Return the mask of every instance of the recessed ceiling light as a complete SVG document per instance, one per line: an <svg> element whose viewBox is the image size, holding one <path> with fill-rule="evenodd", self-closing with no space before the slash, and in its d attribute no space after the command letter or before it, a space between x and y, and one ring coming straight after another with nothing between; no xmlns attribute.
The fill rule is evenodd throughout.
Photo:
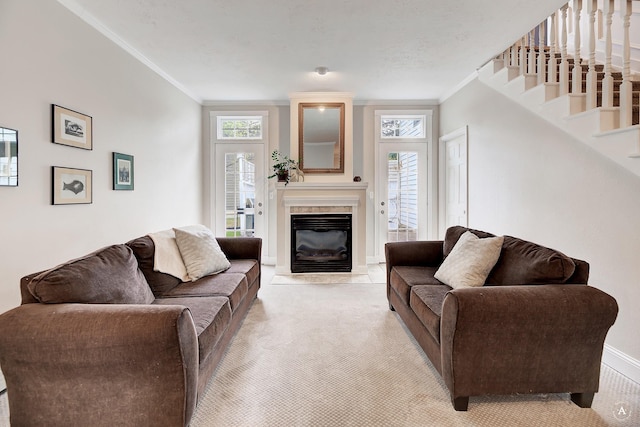
<svg viewBox="0 0 640 427"><path fill-rule="evenodd" d="M320 75L326 75L329 70L327 67L323 66L320 66L315 68L315 72Z"/></svg>

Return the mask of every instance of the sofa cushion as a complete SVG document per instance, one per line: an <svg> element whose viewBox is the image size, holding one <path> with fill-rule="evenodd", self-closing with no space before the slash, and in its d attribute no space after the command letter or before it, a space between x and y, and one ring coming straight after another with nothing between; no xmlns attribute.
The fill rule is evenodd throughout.
<svg viewBox="0 0 640 427"><path fill-rule="evenodd" d="M137 259L139 267L146 279L154 294L158 296L172 289L182 282L181 280L169 274L159 272L154 270L154 262L155 246L153 240L148 236L143 236L127 242L127 246L131 248Z"/></svg>
<svg viewBox="0 0 640 427"><path fill-rule="evenodd" d="M556 250L514 237L505 235L501 255L486 280L486 284L499 285L538 284L552 284L565 283L573 274L575 270L575 264L571 258ZM447 229L443 245L443 251L446 257L451 251L462 234L469 231L481 238L494 237L491 233L459 226L454 226Z"/></svg>
<svg viewBox="0 0 640 427"><path fill-rule="evenodd" d="M212 232L204 226L199 225L180 228L174 228L177 245L179 249L190 279L194 281L204 276L217 273L225 270L229 268L230 264Z"/></svg>
<svg viewBox="0 0 640 427"><path fill-rule="evenodd" d="M198 338L199 356L199 362L201 363L206 359L226 330L230 323L232 318L232 314L228 299L225 297L187 297L183 298L170 298L164 299L160 298L155 300L153 304L160 305L181 305L187 307L190 311L195 325Z"/></svg>
<svg viewBox="0 0 640 427"><path fill-rule="evenodd" d="M194 297L217 296L223 296L229 298L231 309L234 311L240 304L248 292L248 283L245 275L238 273L228 273L226 272L204 277L194 282L184 282L163 295L164 298L177 297Z"/></svg>
<svg viewBox="0 0 640 427"><path fill-rule="evenodd" d="M249 287L253 286L258 278L260 274L260 266L257 260L249 259L239 259L237 260L230 260L230 267L225 272L225 274L234 273L238 273L246 275Z"/></svg>
<svg viewBox="0 0 640 427"><path fill-rule="evenodd" d="M83 257L70 261L39 274L30 281L28 288L32 295L41 303L67 303L126 304L149 304L154 301L154 296L144 276L138 267L137 261L131 248L123 244L119 244L106 247Z"/></svg>
<svg viewBox="0 0 640 427"><path fill-rule="evenodd" d="M450 287L445 285L430 286L419 285L412 287L410 297L410 306L414 313L436 341L440 344L440 321L443 301L446 295L451 289Z"/></svg>
<svg viewBox="0 0 640 427"><path fill-rule="evenodd" d="M444 283L454 288L477 286L483 286L489 273L496 263L500 255L504 238L502 236L498 237L489 237L480 239L479 237L469 231L467 231L460 237L452 250L435 273L434 277Z"/></svg>
<svg viewBox="0 0 640 427"><path fill-rule="evenodd" d="M487 279L487 283L499 285L528 284L556 284L565 283L573 274L575 270L575 264L572 259L560 252L534 243L510 236L505 236L502 253L494 268Z"/></svg>
<svg viewBox="0 0 640 427"><path fill-rule="evenodd" d="M404 304L409 305L410 294L412 286L421 285L443 285L441 282L434 278L434 274L438 267L416 266L394 266L391 271L390 276L390 285L396 292L402 300Z"/></svg>
<svg viewBox="0 0 640 427"><path fill-rule="evenodd" d="M493 234L482 231L468 228L460 226L453 226L446 229L445 237L443 243L443 253L444 257L448 256L454 247L458 240L465 232L470 231L474 234L480 238L497 237Z"/></svg>

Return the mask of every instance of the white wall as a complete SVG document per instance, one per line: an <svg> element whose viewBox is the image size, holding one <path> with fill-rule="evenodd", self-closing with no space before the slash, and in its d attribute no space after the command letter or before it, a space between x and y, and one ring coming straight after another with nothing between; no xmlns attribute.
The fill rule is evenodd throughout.
<svg viewBox="0 0 640 427"><path fill-rule="evenodd" d="M0 187L0 313L19 304L19 280L22 276L84 254L111 243L121 243L152 231L202 221L202 199L201 107L55 1L37 0L3 0L0 4L0 50L3 60L0 69L0 125L19 130L19 187ZM93 203L89 205L54 206L50 204L51 183L50 170L53 165L93 170ZM93 150L89 151L51 143L51 107L53 103L93 116ZM113 191L111 157L113 151L135 155L135 191Z"/></svg>
<svg viewBox="0 0 640 427"><path fill-rule="evenodd" d="M441 105L440 135L443 135L468 124L469 148L469 226L495 233L514 235L560 250L568 255L588 261L591 267L590 284L614 296L620 307L619 317L607 336L606 343L636 360L640 360L640 344L636 328L640 321L640 265L638 259L640 243L640 179L536 116L478 81L474 80Z"/></svg>

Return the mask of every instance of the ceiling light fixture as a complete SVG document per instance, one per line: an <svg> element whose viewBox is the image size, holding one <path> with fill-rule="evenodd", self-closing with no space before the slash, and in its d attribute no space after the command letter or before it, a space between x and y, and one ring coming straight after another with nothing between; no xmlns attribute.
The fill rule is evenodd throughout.
<svg viewBox="0 0 640 427"><path fill-rule="evenodd" d="M326 75L329 70L327 67L323 66L320 66L315 68L315 72L319 75L324 76L322 75Z"/></svg>

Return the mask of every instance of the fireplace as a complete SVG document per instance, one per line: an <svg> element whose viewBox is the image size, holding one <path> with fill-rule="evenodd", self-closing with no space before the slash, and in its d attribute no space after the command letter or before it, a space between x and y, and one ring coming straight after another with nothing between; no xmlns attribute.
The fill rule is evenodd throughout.
<svg viewBox="0 0 640 427"><path fill-rule="evenodd" d="M352 266L352 214L310 214L308 215L291 215L291 273L319 272L351 272Z"/></svg>

